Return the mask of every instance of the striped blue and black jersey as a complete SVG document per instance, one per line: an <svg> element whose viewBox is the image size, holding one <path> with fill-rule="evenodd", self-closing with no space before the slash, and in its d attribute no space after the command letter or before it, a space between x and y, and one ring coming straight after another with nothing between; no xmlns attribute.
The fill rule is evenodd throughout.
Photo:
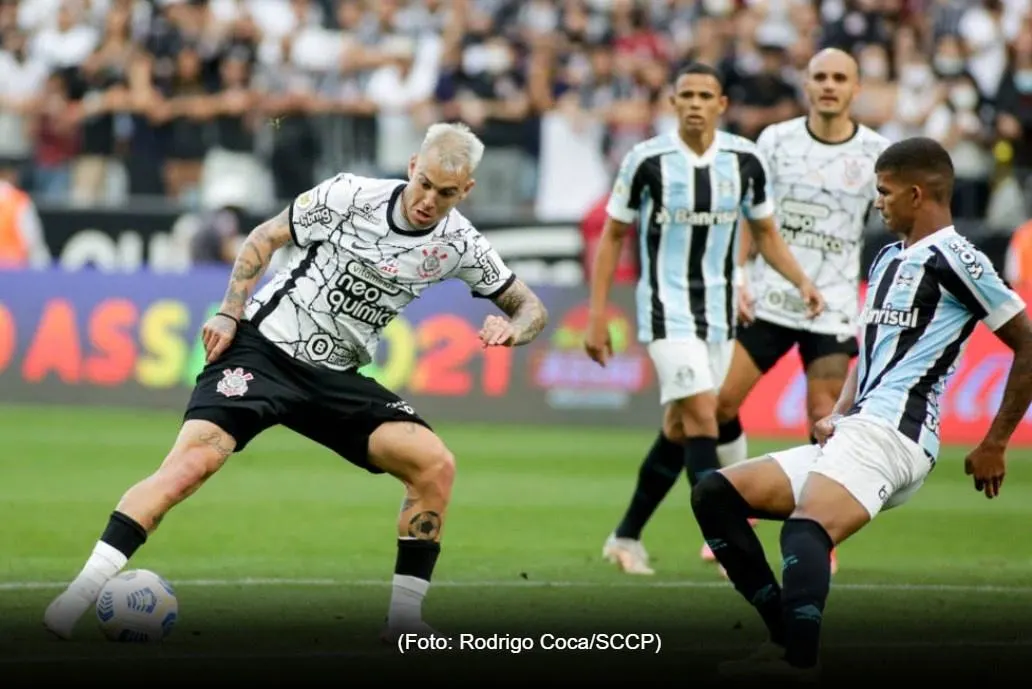
<svg viewBox="0 0 1032 689"><path fill-rule="evenodd" d="M719 130L711 147L701 156L690 150L676 131L648 139L634 147L623 159L607 205L607 213L617 221L638 224L641 272L637 287L638 336L641 341L697 337L708 342L724 342L735 336L735 301L733 272L738 246L738 229L741 218L754 220L773 216L772 186L766 163L754 142Z"/></svg>
<svg viewBox="0 0 1032 689"><path fill-rule="evenodd" d="M861 336L857 375L857 395L850 413L886 421L920 446L934 462L939 452L940 398L957 361L979 320L994 331L1025 309L1024 300L1005 284L985 255L949 226L907 247L898 241L883 248L870 268L866 301L861 317Z"/></svg>

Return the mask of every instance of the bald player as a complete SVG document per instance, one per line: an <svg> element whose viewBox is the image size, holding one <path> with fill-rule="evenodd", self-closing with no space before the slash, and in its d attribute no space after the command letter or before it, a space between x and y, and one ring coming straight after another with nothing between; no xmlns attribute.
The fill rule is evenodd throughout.
<svg viewBox="0 0 1032 689"><path fill-rule="evenodd" d="M812 443L812 425L829 414L841 391L857 348L856 333L863 230L876 193L874 162L890 142L851 118L850 107L859 89L858 65L850 55L835 48L818 52L809 63L805 90L809 103L809 114L767 127L756 142L771 171L779 230L804 270L825 298L828 306L816 319L809 318L796 290L751 249L748 236L744 234L739 256L739 310L743 325L738 332L729 371L720 391L718 406L719 441L718 452L722 466L730 466L747 458L747 444L738 415L741 405L760 379L796 345L807 380L807 411ZM714 560L709 545L704 545L702 559Z"/></svg>

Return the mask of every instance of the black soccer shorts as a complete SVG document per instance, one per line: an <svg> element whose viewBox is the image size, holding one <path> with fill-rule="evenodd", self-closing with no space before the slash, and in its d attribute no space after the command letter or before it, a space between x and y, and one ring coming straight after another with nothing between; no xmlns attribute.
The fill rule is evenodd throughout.
<svg viewBox="0 0 1032 689"><path fill-rule="evenodd" d="M837 336L790 328L757 318L752 323L738 327L737 340L748 353L762 374L766 374L797 343L804 370L814 361L828 355L845 354L851 358L858 356L858 345L855 337L841 338Z"/></svg>
<svg viewBox="0 0 1032 689"><path fill-rule="evenodd" d="M384 422L409 421L431 428L406 402L371 378L354 371L342 372L321 368L296 360L270 342L250 322L242 321L232 343L218 360L206 366L199 375L184 415L184 420L198 419L213 422L236 440L235 452L239 452L262 431L276 425L282 425L328 448L350 462L375 474L384 473L368 461L368 441L373 432Z"/></svg>

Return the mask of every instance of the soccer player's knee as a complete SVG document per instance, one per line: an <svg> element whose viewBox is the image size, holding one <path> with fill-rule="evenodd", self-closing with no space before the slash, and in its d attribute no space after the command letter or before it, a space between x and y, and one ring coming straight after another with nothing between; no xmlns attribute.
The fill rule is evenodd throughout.
<svg viewBox="0 0 1032 689"><path fill-rule="evenodd" d="M692 490L691 495L691 505L695 514L708 513L722 509L726 503L729 493L735 490L724 475L719 472L711 472L699 480Z"/></svg>
<svg viewBox="0 0 1032 689"><path fill-rule="evenodd" d="M422 494L430 493L448 496L453 485L456 471L456 465L454 456L443 443L439 442L434 446L425 449L418 466L416 474L411 481L412 485Z"/></svg>
<svg viewBox="0 0 1032 689"><path fill-rule="evenodd" d="M736 401L722 395L718 398L716 410L716 416L718 425L723 425L735 420L739 412L739 407Z"/></svg>
<svg viewBox="0 0 1032 689"><path fill-rule="evenodd" d="M683 432L686 436L691 437L701 435L716 435L718 426L716 417L717 403L715 395L702 394L683 400L679 403L680 419Z"/></svg>
<svg viewBox="0 0 1032 689"><path fill-rule="evenodd" d="M167 458L159 472L163 491L171 501L177 502L191 493L217 471L221 463L221 457L210 448L202 446L192 446L175 452Z"/></svg>
<svg viewBox="0 0 1032 689"><path fill-rule="evenodd" d="M665 438L674 443L683 443L685 439L685 433L679 416L667 414L663 418L662 431Z"/></svg>

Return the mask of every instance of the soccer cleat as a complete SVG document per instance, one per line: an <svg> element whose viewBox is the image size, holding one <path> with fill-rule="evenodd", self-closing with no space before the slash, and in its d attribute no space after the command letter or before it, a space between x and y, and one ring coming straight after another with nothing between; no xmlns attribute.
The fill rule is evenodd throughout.
<svg viewBox="0 0 1032 689"><path fill-rule="evenodd" d="M76 625L79 620L95 603L95 598L92 599L72 589L67 589L50 603L44 614L43 624L45 629L59 638L66 640L71 639Z"/></svg>
<svg viewBox="0 0 1032 689"><path fill-rule="evenodd" d="M621 570L629 574L652 575L656 572L648 564L649 556L641 541L628 538L618 538L612 533L605 542L602 553L604 559L619 566Z"/></svg>

